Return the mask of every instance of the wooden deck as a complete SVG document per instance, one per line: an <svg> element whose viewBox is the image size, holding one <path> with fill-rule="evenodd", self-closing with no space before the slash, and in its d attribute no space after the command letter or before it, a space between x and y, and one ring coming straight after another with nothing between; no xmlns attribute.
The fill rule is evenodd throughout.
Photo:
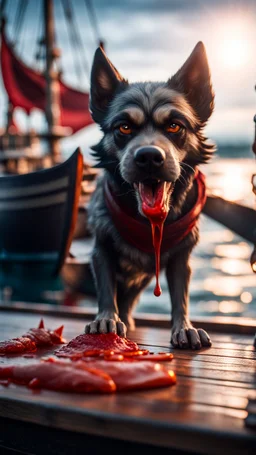
<svg viewBox="0 0 256 455"><path fill-rule="evenodd" d="M212 348L195 352L189 351L173 350L174 359L169 365L177 374L177 384L169 388L146 391L108 395L81 395L57 393L48 391L34 392L24 387L12 385L8 387L0 386L0 452L6 448L18 450L24 453L85 453L87 448L96 453L107 449L118 450L147 449L147 453L179 453L190 452L206 454L246 454L255 453L256 443L256 427L253 428L255 416L248 416L248 400L256 399L256 352L252 345L254 324L243 330L251 334L231 333L217 332L210 333L213 343ZM20 309L10 311L2 306L0 310L0 340L20 336L28 329L37 325L41 315ZM170 330L157 327L156 320L153 327L139 327L129 336L141 346L155 352L170 350L169 344ZM47 328L55 328L64 323L64 335L67 341L83 332L86 319L83 315L69 316L51 314L50 309L44 317ZM0 364L14 361L0 356ZM16 362L28 362L32 359L16 358Z"/></svg>

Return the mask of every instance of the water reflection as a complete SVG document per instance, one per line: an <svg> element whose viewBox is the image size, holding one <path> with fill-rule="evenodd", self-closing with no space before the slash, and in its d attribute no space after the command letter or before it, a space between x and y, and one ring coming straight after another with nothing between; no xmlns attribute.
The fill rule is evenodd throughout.
<svg viewBox="0 0 256 455"><path fill-rule="evenodd" d="M234 301L228 301L224 300L219 303L219 308L218 308L221 313L227 313L225 314L232 313L241 313L239 312L243 311L243 306L241 303Z"/></svg>
<svg viewBox="0 0 256 455"><path fill-rule="evenodd" d="M212 267L223 272L223 273L231 275L238 275L250 273L250 265L247 261L238 259L220 258L212 258L211 263Z"/></svg>
<svg viewBox="0 0 256 455"><path fill-rule="evenodd" d="M242 288L236 278L230 277L220 277L214 276L210 278L209 278L204 281L204 286L205 290L212 292L214 295L221 296L240 296L242 292Z"/></svg>
<svg viewBox="0 0 256 455"><path fill-rule="evenodd" d="M251 185L250 180L248 180L246 176L241 171L239 165L234 164L228 167L222 174L215 176L214 181L214 194L218 195L222 197L231 201L238 201L243 199L245 193L251 192Z"/></svg>
<svg viewBox="0 0 256 455"><path fill-rule="evenodd" d="M241 301L246 304L248 304L252 302L253 298L252 294L249 292L245 292L247 291L243 292L242 293L240 297Z"/></svg>
<svg viewBox="0 0 256 455"><path fill-rule="evenodd" d="M251 252L251 245L250 247L248 243L242 242L240 242L236 244L224 244L216 245L215 249L214 251L216 256L219 256L227 258L242 259L246 259L249 264L249 260Z"/></svg>
<svg viewBox="0 0 256 455"><path fill-rule="evenodd" d="M255 198L252 192L251 183L251 177L252 173L255 168L255 163L253 159L216 159L216 160L208 166L204 166L204 171L207 175L207 183L210 193L220 196L231 201L242 202L246 205L255 205Z"/></svg>

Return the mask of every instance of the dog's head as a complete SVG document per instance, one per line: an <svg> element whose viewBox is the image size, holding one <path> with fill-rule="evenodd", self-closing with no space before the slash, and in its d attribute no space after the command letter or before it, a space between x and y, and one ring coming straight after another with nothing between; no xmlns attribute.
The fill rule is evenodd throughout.
<svg viewBox="0 0 256 455"><path fill-rule="evenodd" d="M96 156L99 160L99 167L104 167L113 173L117 173L126 182L135 188L140 212L142 199L152 205L157 198L164 199L164 203L169 206L172 192L175 184L184 169L194 168L197 164L207 162L214 150L214 146L208 143L202 131L213 110L214 104L214 94L212 89L211 80L205 49L203 43L199 42L185 63L174 76L166 82L160 82L128 83L120 74L109 60L101 48L98 48L95 54L91 75L90 110L94 121L100 125L104 134L100 143L93 147Z"/></svg>

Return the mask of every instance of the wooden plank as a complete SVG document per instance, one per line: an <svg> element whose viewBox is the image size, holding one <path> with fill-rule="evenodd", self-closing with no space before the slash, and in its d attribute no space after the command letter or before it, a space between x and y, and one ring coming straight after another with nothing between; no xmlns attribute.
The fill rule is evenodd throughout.
<svg viewBox="0 0 256 455"><path fill-rule="evenodd" d="M169 347L169 336L168 331L159 330L151 329L138 329L131 337L141 345L144 341L143 347L152 350L154 346L155 351L163 350L172 351L176 358L181 358L185 359L203 357L207 362L212 361L216 363L225 362L225 358L230 359L231 363L243 365L245 358L253 362L256 358L256 350L249 345L238 345L234 343L228 344L223 342L223 347L216 348L215 345L211 348L198 351L182 350L173 349ZM0 329L1 338L4 339L21 335L30 328L38 324L39 320L37 315L29 316L26 314L20 314L18 319L11 317L12 313L1 313ZM47 317L45 320L48 327L53 328L64 323L64 335L68 340L83 332L86 321L73 321L63 318L59 321L54 318Z"/></svg>
<svg viewBox="0 0 256 455"><path fill-rule="evenodd" d="M199 362L203 365L209 364L216 368L220 365L229 366L232 370L232 366L237 367L237 365L240 369L244 369L246 372L248 367L255 370L255 359L245 359L229 357L213 356L193 355L188 351L180 351L176 350L173 351L175 359L180 361L187 360L196 364Z"/></svg>
<svg viewBox="0 0 256 455"><path fill-rule="evenodd" d="M211 357L206 357L200 356L195 357L183 356L182 353L178 354L175 350L173 361L164 363L172 368L185 368L189 371L197 371L201 370L206 371L217 371L219 375L223 371L231 374L234 373L233 378L234 381L237 381L237 377L236 373L243 372L244 376L247 380L243 381L241 382L252 382L248 380L249 377L254 379L255 371L255 360L242 359L242 362L239 363L239 359L233 360L232 358L228 358L231 362L226 362L226 357L222 362L216 355L217 362L212 361ZM23 363L23 358L26 363L26 357L15 356L3 357L0 356L0 364L4 364L11 361L14 363ZM48 349L45 351L41 349L40 352L40 356L45 355L49 355L53 354L56 347L52 350ZM157 353L159 349L155 349L154 352ZM37 355L33 354L35 359L37 359ZM248 372L248 378L245 377ZM29 362L33 361L32 357Z"/></svg>
<svg viewBox="0 0 256 455"><path fill-rule="evenodd" d="M97 306L95 298L87 297L87 301L92 307L68 307L60 305L56 305L21 302L0 302L0 311L32 313L43 315L61 316L64 317L81 319L85 318L89 320L93 319L97 311L96 308ZM223 329L225 328L225 333L230 333L254 335L256 331L256 321L254 321L250 318L230 317L202 317L198 318L192 318L192 322L196 327L200 327L206 330L219 333L223 333ZM171 324L170 320L170 316L158 314L151 314L135 313L135 321L138 327L148 327L162 329L170 329Z"/></svg>
<svg viewBox="0 0 256 455"><path fill-rule="evenodd" d="M220 380L209 380L206 378L197 378L193 376L183 376L179 374L175 366L169 365L169 368L174 370L177 373L178 379L177 385L169 389L161 389L156 391L144 392L148 395L153 396L164 396L168 399L177 396L181 397L181 401L188 402L194 402L228 407L225 401L230 399L230 407L244 410L247 404L246 400L249 398L251 399L256 398L256 390L254 386L250 389L250 384L243 384L233 381L228 383L228 387L224 384L227 382ZM4 358L0 359L0 364L25 364L37 362L41 354L30 359L22 357L10 358ZM23 388L11 385L10 388L22 391ZM0 389L4 392L7 388L3 385L0 385ZM240 399L240 405L237 404ZM225 399L221 398L219 397L225 397ZM246 388L242 387L245 385Z"/></svg>
<svg viewBox="0 0 256 455"><path fill-rule="evenodd" d="M157 350L171 350L177 358L193 358L210 356L214 362L225 361L225 358L228 358L227 363L229 361L240 364L240 359L246 359L254 361L256 358L256 351L249 345L250 337L248 337L248 346L235 343L224 343L225 338L222 334L222 343L218 348L214 346L209 349L204 349L199 351L181 350L173 349L169 347L169 331L165 330L147 329L138 328L135 333L131 335L133 339L145 347L150 349L154 347ZM1 312L0 327L1 338L20 336L31 327L36 326L40 319L37 315L19 314L18 318L13 317L13 314L8 312ZM65 318L59 318L46 316L44 321L48 327L53 328L64 323L64 335L68 340L83 332L86 320L82 321L72 320ZM229 335L227 335L228 342L230 340ZM242 340L246 341L244 335ZM211 361L206 358L205 361Z"/></svg>
<svg viewBox="0 0 256 455"><path fill-rule="evenodd" d="M247 345L245 344L232 343L218 342L212 340L212 344L211 348L216 350L215 351L211 351L211 355L222 355L222 351L226 351L228 350L235 351L238 357L242 357L244 352L251 353L249 352L255 353L255 348L251 343L253 338L248 338L248 342ZM146 340L142 337L136 335L128 334L132 337L135 337L137 343L142 344L149 347L154 346L158 347L159 349L163 348L168 349L168 348L173 349L170 342L162 342L156 338L155 345L154 341ZM175 348L175 352L181 350ZM181 351L186 351L187 349L185 348ZM210 336L211 336L211 332L208 332ZM204 348L208 350L210 348Z"/></svg>
<svg viewBox="0 0 256 455"><path fill-rule="evenodd" d="M250 389L241 387L239 383L233 383L236 385L230 385L227 387L220 381L210 381L206 379L187 378L185 377L179 376L176 386L171 388L169 392L171 399L179 398L192 402L208 404L213 404L226 407L227 405L225 400L231 399L227 406L238 409L245 409L246 401L256 399L256 389L254 388ZM162 395L166 396L166 390L160 389L158 390L151 391L152 395L162 399ZM136 392L140 394L149 393L147 392ZM243 399L243 401L239 400Z"/></svg>
<svg viewBox="0 0 256 455"><path fill-rule="evenodd" d="M237 344L241 345L241 349L243 349L242 345L243 346L251 346L251 342L253 339L253 335L248 334L244 335L238 334L230 334L225 332L225 325L223 325L222 333L218 333L208 330L209 334L210 332L211 339L214 345L217 343L221 343L222 346L227 343L229 343L231 348L232 348L231 344ZM136 335L138 339L141 335L145 340L145 337L154 339L154 336L158 343L164 343L165 346L169 345L170 337L170 329L165 329L147 328L137 327L136 331Z"/></svg>
<svg viewBox="0 0 256 455"><path fill-rule="evenodd" d="M205 453L202 442L207 434L205 441L211 449L206 453L217 453L216 440L216 430L219 438L222 442L222 449L229 448L228 453L239 453L236 448L244 449L255 442L255 438L244 428L243 419L246 415L245 411L226 409L215 406L210 406L195 404L190 404L181 407L171 401L165 400L164 405L155 400L141 398L137 395L107 396L101 396L99 400L92 396L87 396L84 400L79 397L61 394L61 399L57 400L48 391L35 396L31 392L28 396L25 389L23 396L13 394L8 397L8 389L1 400L0 415L7 417L24 421L32 421L47 426L79 432L85 432L98 435L117 438L122 434L122 439L153 444L160 446L173 447L187 450L192 448L200 453Z"/></svg>
<svg viewBox="0 0 256 455"><path fill-rule="evenodd" d="M202 378L188 377L190 378L186 378L200 383L204 383L210 385L214 385L226 387L229 391L230 388L245 389L243 390L247 391L248 397L255 389L255 385L253 384L245 383L241 382L229 381L221 379L214 379Z"/></svg>
<svg viewBox="0 0 256 455"><path fill-rule="evenodd" d="M256 353L249 343L251 337L248 337L248 346L244 345L239 345L235 343L225 343L223 334L222 336L223 342L217 347L214 346L209 349L203 349L199 351L181 350L173 349L169 347L169 330L144 329L138 328L135 333L131 335L133 339L144 347L149 349L153 348L164 350L172 351L177 358L187 358L202 356L210 356L214 362L218 362L221 357L223 362L226 357L237 363L241 363L239 359L246 359L254 361L256 358ZM15 337L21 335L30 328L37 325L39 321L38 315L29 315L25 313L21 313L18 318L13 318L13 315L7 311L1 313L0 327L2 340L8 337ZM72 320L65 318L59 318L46 316L45 321L47 326L53 328L64 323L64 335L68 340L83 332L86 320L82 321ZM229 334L227 336L229 341Z"/></svg>
<svg viewBox="0 0 256 455"><path fill-rule="evenodd" d="M116 394L106 395L89 394L85 395L77 394L68 394L46 391L34 392L25 387L12 385L7 388L1 386L0 397L0 402L4 402L8 396L14 406L14 398L17 402L38 403L44 403L48 405L55 403L57 408L61 403L61 407L74 407L82 412L88 409L97 409L103 412L105 410L118 412L120 414L127 413L132 415L139 412L144 416L146 415L143 411L149 410L154 413L156 418L161 420L167 418L163 414L170 412L168 420L170 420L178 414L188 410L192 412L215 412L224 415L228 415L239 419L246 416L245 408L242 408L240 400L240 406L234 406L230 407L211 403L211 409L208 408L208 403L201 403L187 398L184 402L186 405L180 408L176 406L175 400L172 400L174 386L166 389L161 389L162 397L160 401L156 391L151 391ZM2 408L0 415L5 415L9 418L8 410ZM213 425L218 428L218 421ZM20 412L17 407L18 418ZM237 421L237 427L240 428L240 425ZM244 401L245 406L248 403ZM154 406L159 402L158 406ZM132 405L133 409L129 409ZM180 391L180 397L182 392Z"/></svg>
<svg viewBox="0 0 256 455"><path fill-rule="evenodd" d="M211 338L213 342L218 341L216 342L225 343L236 343L241 345L248 346L248 342L254 338L249 334L250 335L230 334L224 334L211 332ZM223 332L225 332L225 325L223 328Z"/></svg>
<svg viewBox="0 0 256 455"><path fill-rule="evenodd" d="M67 394L44 391L35 393L26 388L12 385L7 388L0 387L0 416L27 422L33 422L49 427L116 438L121 435L126 440L188 450L192 448L198 453L220 453L220 448L230 453L245 453L256 441L256 434L252 434L243 424L247 414L246 408L249 398L255 399L255 352L247 348L246 344L239 343L240 339L221 334L221 346L197 352L174 350L174 360L167 365L177 373L178 377L177 385L170 388L125 394L115 394L108 396ZM2 310L0 324L1 337L8 338L18 336L39 323L39 313L30 314L22 312L14 313ZM150 343L150 351L169 351L169 330L139 328L133 335L133 339ZM64 323L64 334L68 340L83 332L85 320L60 317L49 314L45 318L46 327L54 328ZM29 360L23 357L12 359L0 358L0 363L12 362L25 363ZM156 340L160 340L160 347L153 344ZM243 343L248 338L243 336Z"/></svg>
<svg viewBox="0 0 256 455"><path fill-rule="evenodd" d="M19 315L17 319L12 317L13 313L11 312L1 310L0 327L2 336L13 327L13 329L18 331L20 326L21 331L32 326L38 322L41 316L44 316L44 313L40 313L30 314L22 312ZM217 334L211 331L210 334L214 347L225 348L240 350L255 351L251 344L252 337L248 335L243 335ZM169 347L170 330L150 328L151 329L137 328L135 335L131 333L131 337L135 336L138 343L150 344L159 346L160 348L165 347ZM68 318L58 314L57 319L55 315L46 315L45 320L51 324L56 325L63 323L65 324L65 334L69 333L69 326L72 325L72 328L76 328L76 330L71 330L70 335L75 336L75 333L82 333L85 325L88 320L85 318L81 321L80 321L71 317ZM13 336L17 336L17 332L13 334ZM6 325L6 321L8 321L8 326ZM17 324L19 320L21 324ZM72 324L70 322L72 319Z"/></svg>
<svg viewBox="0 0 256 455"><path fill-rule="evenodd" d="M205 371L214 369L215 371L222 372L228 372L232 373L243 372L244 374L248 373L248 374L252 375L253 379L255 374L255 366L256 362L254 361L254 365L248 366L245 361L243 366L239 365L220 363L216 363L210 362L212 363L202 362L200 359L200 355L197 359L191 358L193 359L180 359L175 356L172 362L167 365L174 367L182 367L193 370L191 369L201 370ZM242 381L245 382L253 382L251 381ZM244 368L246 364L246 369Z"/></svg>
<svg viewBox="0 0 256 455"><path fill-rule="evenodd" d="M207 375L208 379L217 379L223 370L225 371L226 369L225 365L229 365L226 377L225 379L228 380L232 370L240 374L233 376L233 381L241 380L242 376L244 376L244 383L249 382L244 373L241 377L238 366L241 365L241 368L247 366L248 370L247 371L251 373L256 356L254 352L242 352L238 355L226 349L221 351L225 355L220 357L220 352L214 348L209 349L196 352L176 350L173 350L176 359L179 359L179 367L183 367L181 361L189 360L193 361L193 367L198 371L205 366L205 370L209 369L210 371L214 369L218 372L218 377L216 373L212 376ZM10 337L14 337L23 333L32 326L38 323L38 319L32 324L32 320L36 320L36 316L29 317L24 314L19 316L18 320L11 318L11 325L7 322L10 318L10 314L7 312L6 317L2 319L0 324L2 336L5 334L6 327L8 327L8 334ZM62 319L60 323L64 322L65 326L64 334L70 339L83 331L84 324L77 321L67 321ZM49 327L53 328L54 324L58 325L57 322L51 322L55 320L47 318L46 323ZM152 329L152 338L156 339L155 329ZM139 329L144 331L147 337L149 332L149 330ZM159 331L158 336L163 337L162 331ZM154 346L154 350L156 353L159 349ZM203 362L207 363L211 366L207 367ZM138 337L135 333L134 338L138 340ZM169 351L169 348L165 349L161 346L160 348ZM183 375L183 370L179 373ZM21 324L22 328L18 329ZM186 362L184 365L187 366Z"/></svg>
<svg viewBox="0 0 256 455"><path fill-rule="evenodd" d="M187 349L175 349L171 347L155 346L147 344L143 344L137 340L136 336L134 336L134 340L142 347L151 351L155 350L165 352L170 352L174 353L178 357L189 356L193 358L195 356L206 356L217 357L221 356L225 357L229 357L238 361L238 359L248 359L255 360L256 356L256 351L238 350L228 349L222 348L224 349L218 349L214 347L208 348L203 348L198 351L194 351Z"/></svg>
<svg viewBox="0 0 256 455"><path fill-rule="evenodd" d="M194 363L186 360L175 359L171 362L166 362L165 364L169 369L173 369L178 376L193 378L199 378L232 382L247 384L256 388L255 370L246 368L246 372L234 367L226 368L222 365L214 366L210 364L203 365L198 362ZM33 363L39 359L36 355L35 358L29 359L22 357L17 357L9 358L4 357L0 358L0 365L9 364L20 364ZM50 355L52 351L46 350L48 351L41 351L41 355Z"/></svg>
<svg viewBox="0 0 256 455"><path fill-rule="evenodd" d="M207 368L198 368L188 363L187 366L180 365L179 363L176 363L174 370L177 374L182 376L199 378L216 379L221 381L225 381L247 383L256 388L256 384L255 373L247 373L242 371L238 372L230 371L225 371L215 368L205 369Z"/></svg>
<svg viewBox="0 0 256 455"><path fill-rule="evenodd" d="M225 332L227 326L223 324L223 330L221 335L220 335L209 330L214 347L226 348L235 349L237 344L237 349L244 350L244 346L248 346L248 349L254 351L252 344L253 342L253 335L248 334L246 335L237 335L239 334L232 335ZM145 344L151 345L156 345L160 347L168 347L170 344L171 329L158 329L153 327L147 328L138 327L136 330L136 341Z"/></svg>

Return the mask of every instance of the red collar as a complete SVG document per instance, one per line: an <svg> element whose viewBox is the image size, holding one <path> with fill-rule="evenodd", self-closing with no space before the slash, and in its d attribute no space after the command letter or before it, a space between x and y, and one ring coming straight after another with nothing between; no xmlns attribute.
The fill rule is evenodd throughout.
<svg viewBox="0 0 256 455"><path fill-rule="evenodd" d="M106 205L111 215L114 225L123 239L129 244L146 253L154 253L154 248L152 242L152 233L150 223L147 224L135 218L123 210L125 208L120 206L120 202L110 186L108 179L106 179L105 182L104 192ZM197 171L194 180L197 185L197 199L190 211L176 221L164 224L163 232L163 236L161 248L162 253L166 252L171 248L175 246L183 240L191 231L195 225L206 201L206 195L205 176L199 171Z"/></svg>

